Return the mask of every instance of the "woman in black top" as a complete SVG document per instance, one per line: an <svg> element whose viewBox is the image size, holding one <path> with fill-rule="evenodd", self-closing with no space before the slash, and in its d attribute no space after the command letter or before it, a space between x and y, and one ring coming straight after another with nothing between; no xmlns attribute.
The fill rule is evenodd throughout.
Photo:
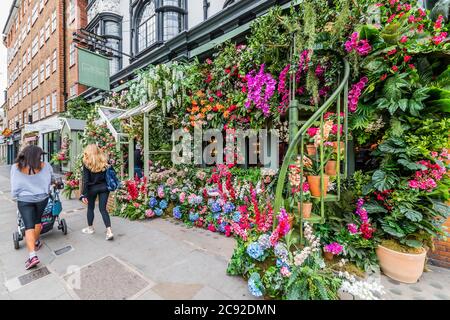
<svg viewBox="0 0 450 320"><path fill-rule="evenodd" d="M106 170L108 166L107 157L97 145L92 144L87 146L84 151L83 162L82 193L80 199L82 202L88 206L87 213L88 227L83 229L82 232L88 234L94 234L94 229L93 225L95 204L97 196L99 199L99 209L106 227L106 240L112 240L113 236L109 214L106 208L109 196L109 193L106 182Z"/></svg>

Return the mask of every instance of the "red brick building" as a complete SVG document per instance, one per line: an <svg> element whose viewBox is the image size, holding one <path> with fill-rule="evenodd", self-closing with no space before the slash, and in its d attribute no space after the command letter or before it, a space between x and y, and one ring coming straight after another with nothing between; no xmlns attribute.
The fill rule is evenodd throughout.
<svg viewBox="0 0 450 320"><path fill-rule="evenodd" d="M8 163L12 162L22 144L33 143L38 144L51 154L58 149L60 139L58 114L64 111L65 103L69 97L80 94L85 88L77 85L77 62L76 52L72 44L72 33L86 24L86 0L14 0L6 24L3 29L4 43L8 50L7 67L8 82L7 89L6 115L8 127L14 132L8 143Z"/></svg>

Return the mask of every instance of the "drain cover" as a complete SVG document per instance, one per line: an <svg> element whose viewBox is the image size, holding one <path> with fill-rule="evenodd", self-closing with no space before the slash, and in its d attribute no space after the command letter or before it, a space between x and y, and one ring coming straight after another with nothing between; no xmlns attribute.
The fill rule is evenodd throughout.
<svg viewBox="0 0 450 320"><path fill-rule="evenodd" d="M58 256L70 251L73 249L71 245L64 247L60 249L54 251L54 254Z"/></svg>
<svg viewBox="0 0 450 320"><path fill-rule="evenodd" d="M112 257L109 256L80 269L79 274L79 284L78 288L72 288L81 300L122 300L131 298L150 284L141 276ZM68 283L74 278L72 273L64 278Z"/></svg>
<svg viewBox="0 0 450 320"><path fill-rule="evenodd" d="M50 274L50 271L45 267L38 269L31 272L25 275L20 276L18 279L21 285L23 286L34 281L44 277Z"/></svg>

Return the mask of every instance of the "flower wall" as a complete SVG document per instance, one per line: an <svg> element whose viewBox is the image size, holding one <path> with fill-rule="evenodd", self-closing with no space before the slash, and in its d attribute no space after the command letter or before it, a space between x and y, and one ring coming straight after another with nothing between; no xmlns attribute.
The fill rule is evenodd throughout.
<svg viewBox="0 0 450 320"><path fill-rule="evenodd" d="M360 281L348 273L361 276L379 268L375 248L381 243L388 245L393 242L407 252L423 247L432 248L433 239L445 235L441 225L448 213L450 178L445 174L449 163L450 48L444 16L430 21L427 12L405 1L391 0L379 1L319 0L285 11L275 8L267 15L256 20L245 43L227 43L218 48L217 54L204 61L155 66L139 73L125 97L117 96L118 103L133 106L153 100L158 102L158 118L150 129L152 149L165 150L169 126L190 131L199 126L224 130L271 127L278 130L284 141L288 141L287 110L292 97L299 101L301 116L307 118L331 95L336 87L342 67L338 53L351 62L352 77L349 90L350 133L359 165L355 173L343 181L340 201L326 203L326 223L300 225L297 217L283 209L272 212L276 173L257 168L243 169L221 165L214 168L172 167L170 162L152 158L149 178L126 180L116 196L116 214L133 220L169 216L188 224L237 238L237 246L228 268L228 274L242 276L247 279L250 292L256 296L283 299L337 299L339 288L366 299L372 299L383 290L378 284ZM324 135L316 124L307 132L310 144L317 147L323 138L326 142L327 161L335 161L337 146L332 143L344 115L326 113ZM312 201L309 182L300 190L300 174L302 170L312 173L318 170L316 164L306 159L290 166L288 190L296 197L301 193L305 202ZM116 150L102 130L92 130L85 131L86 141L100 141L109 150ZM137 140L142 140L142 119L138 118L124 124ZM295 93L290 88L290 84L295 84ZM319 208L313 203L313 212Z"/></svg>

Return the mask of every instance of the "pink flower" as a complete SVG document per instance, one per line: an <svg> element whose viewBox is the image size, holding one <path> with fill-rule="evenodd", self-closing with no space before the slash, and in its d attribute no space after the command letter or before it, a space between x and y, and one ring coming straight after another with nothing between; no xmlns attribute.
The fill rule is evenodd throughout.
<svg viewBox="0 0 450 320"><path fill-rule="evenodd" d="M418 189L419 187L418 181L416 180L410 180L408 184L410 188L414 189Z"/></svg>
<svg viewBox="0 0 450 320"><path fill-rule="evenodd" d="M432 38L432 42L436 45L438 45L443 42L445 38L446 38L448 33L446 32L441 32L440 34L435 36Z"/></svg>
<svg viewBox="0 0 450 320"><path fill-rule="evenodd" d="M422 17L425 17L426 16L426 12L421 8L418 8L419 15Z"/></svg>
<svg viewBox="0 0 450 320"><path fill-rule="evenodd" d="M183 193L180 193L179 198L180 203L184 203L185 201L186 196L185 192L181 192Z"/></svg>
<svg viewBox="0 0 450 320"><path fill-rule="evenodd" d="M393 49L389 51L388 51L387 55L388 53L388 56L393 55L397 52L397 49Z"/></svg>
<svg viewBox="0 0 450 320"><path fill-rule="evenodd" d="M442 15L439 15L439 16L434 25L434 29L436 30L440 30L442 27L442 22L444 18Z"/></svg>
<svg viewBox="0 0 450 320"><path fill-rule="evenodd" d="M319 130L319 128L313 127L312 127L307 130L307 134L312 138L318 134Z"/></svg>
<svg viewBox="0 0 450 320"><path fill-rule="evenodd" d="M352 234L354 234L358 233L358 228L355 224L351 223L352 224L348 224L347 227L348 231Z"/></svg>
<svg viewBox="0 0 450 320"><path fill-rule="evenodd" d="M280 269L280 273L285 277L290 277L291 275L291 273L288 267L284 266Z"/></svg>
<svg viewBox="0 0 450 320"><path fill-rule="evenodd" d="M397 72L399 70L397 66L394 65L391 69L393 72Z"/></svg>
<svg viewBox="0 0 450 320"><path fill-rule="evenodd" d="M339 243L335 242L334 242L329 244L324 247L324 251L327 252L331 253L334 255L339 255L343 250L343 248Z"/></svg>
<svg viewBox="0 0 450 320"><path fill-rule="evenodd" d="M400 43L406 43L408 41L408 37L406 36L402 36L400 40Z"/></svg>
<svg viewBox="0 0 450 320"><path fill-rule="evenodd" d="M155 214L152 209L148 209L147 211L146 209L145 215L147 218L151 218L155 216Z"/></svg>
<svg viewBox="0 0 450 320"><path fill-rule="evenodd" d="M404 62L407 63L412 59L412 57L408 55L407 54L404 58Z"/></svg>
<svg viewBox="0 0 450 320"><path fill-rule="evenodd" d="M408 18L408 22L410 23L414 23L415 21L415 16L414 15L410 15Z"/></svg>

